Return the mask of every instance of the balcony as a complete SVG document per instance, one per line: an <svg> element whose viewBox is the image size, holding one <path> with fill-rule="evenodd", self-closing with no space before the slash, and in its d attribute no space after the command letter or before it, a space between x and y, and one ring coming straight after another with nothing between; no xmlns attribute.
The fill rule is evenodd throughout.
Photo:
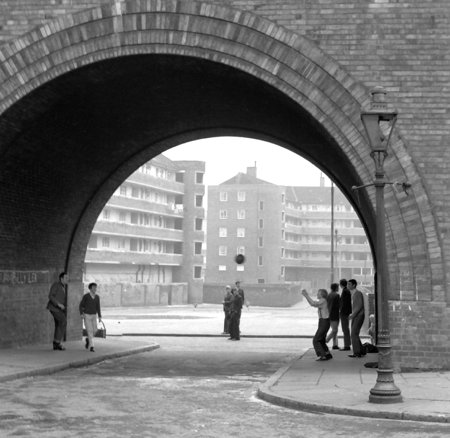
<svg viewBox="0 0 450 438"><path fill-rule="evenodd" d="M133 198L116 195L112 196L107 205L109 207L113 208L115 207L123 209L148 213L152 213L165 216L178 217L183 217L183 205L170 205L160 204L148 201L143 199L137 198Z"/></svg>
<svg viewBox="0 0 450 438"><path fill-rule="evenodd" d="M142 186L156 188L164 192L179 194L184 194L184 184L174 181L170 181L165 179L157 178L148 174L143 173L139 172L134 172L127 180L127 182L142 185Z"/></svg>
<svg viewBox="0 0 450 438"><path fill-rule="evenodd" d="M296 225L286 222L284 227L286 232L300 235L323 236L330 236L330 225L318 227L314 227L301 225ZM348 237L353 236L366 236L365 232L363 228L349 227L335 227L338 231L339 236L344 236Z"/></svg>
<svg viewBox="0 0 450 438"><path fill-rule="evenodd" d="M285 258L287 259L282 259L282 262L285 267L314 268L329 268L330 266L330 260L324 259L310 260L312 259L289 259Z"/></svg>
<svg viewBox="0 0 450 438"><path fill-rule="evenodd" d="M98 221L95 226L93 231L94 235L96 233L106 235L111 235L129 237L145 238L157 240L162 240L182 242L184 239L182 230L148 227L132 224L104 221Z"/></svg>
<svg viewBox="0 0 450 438"><path fill-rule="evenodd" d="M286 216L289 216L302 219L306 219L311 220L315 219L320 220L331 220L331 211L306 211L298 210L287 207L285 209ZM357 214L353 211L349 212L334 211L334 218L340 220L357 220L358 218Z"/></svg>
<svg viewBox="0 0 450 438"><path fill-rule="evenodd" d="M125 251L120 251L88 249L86 254L85 261L87 263L134 264L148 265L153 264L157 265L180 266L183 264L183 254L147 253Z"/></svg>
<svg viewBox="0 0 450 438"><path fill-rule="evenodd" d="M304 258L294 259L282 258L282 264L287 267L312 268L330 268L331 263L331 259L308 259ZM334 268L346 268L350 269L355 268L372 268L373 266L372 261L356 260L343 260L342 263L339 259L335 259Z"/></svg>

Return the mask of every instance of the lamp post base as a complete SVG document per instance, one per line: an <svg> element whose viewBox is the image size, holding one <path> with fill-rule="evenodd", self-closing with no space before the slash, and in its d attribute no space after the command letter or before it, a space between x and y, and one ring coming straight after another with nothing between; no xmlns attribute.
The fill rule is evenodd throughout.
<svg viewBox="0 0 450 438"><path fill-rule="evenodd" d="M370 391L369 402L381 404L398 403L403 401L400 389L394 384L393 377L393 371L389 369L384 369L382 370L378 369L378 376L377 381L374 387Z"/></svg>

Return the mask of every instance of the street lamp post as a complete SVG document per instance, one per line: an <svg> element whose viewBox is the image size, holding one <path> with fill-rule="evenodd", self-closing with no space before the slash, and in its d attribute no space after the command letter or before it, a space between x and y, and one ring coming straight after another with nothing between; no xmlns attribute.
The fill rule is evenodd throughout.
<svg viewBox="0 0 450 438"><path fill-rule="evenodd" d="M374 184L376 191L376 248L377 260L376 281L377 303L377 318L378 324L377 337L378 359L377 380L375 385L370 391L369 401L375 403L394 403L402 401L401 391L394 383L392 360L392 351L390 341L389 315L386 274L385 214L384 197L384 187L388 183L385 179L384 162L388 154L387 150L397 117L397 111L388 111L386 99L386 91L381 87L375 87L371 92L371 102L369 110L361 112L361 118L372 150L371 156L375 164L375 179ZM382 125L386 125L387 135L383 133Z"/></svg>

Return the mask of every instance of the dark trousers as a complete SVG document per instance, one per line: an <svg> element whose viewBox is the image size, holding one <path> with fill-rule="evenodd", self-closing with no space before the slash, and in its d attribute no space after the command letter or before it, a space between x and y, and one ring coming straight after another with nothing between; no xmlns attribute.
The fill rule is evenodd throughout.
<svg viewBox="0 0 450 438"><path fill-rule="evenodd" d="M318 328L313 338L313 346L318 357L326 356L325 355L330 352L326 343L326 339L327 333L330 327L330 322L329 318L319 318Z"/></svg>
<svg viewBox="0 0 450 438"><path fill-rule="evenodd" d="M224 326L223 331L224 333L228 333L230 332L229 328L230 324L230 312L228 311L224 311Z"/></svg>
<svg viewBox="0 0 450 438"><path fill-rule="evenodd" d="M231 314L230 323L229 327L230 337L236 339L240 339L240 320L241 312L239 311L232 311Z"/></svg>
<svg viewBox="0 0 450 438"><path fill-rule="evenodd" d="M348 315L344 315L340 315L341 326L343 334L344 340L344 347L345 347L349 348L351 344L351 339L350 332Z"/></svg>
<svg viewBox="0 0 450 438"><path fill-rule="evenodd" d="M63 339L66 329L67 323L67 319L65 313L60 309L50 309L50 313L51 313L54 319L55 327L54 333L53 342L57 343L61 343Z"/></svg>
<svg viewBox="0 0 450 438"><path fill-rule="evenodd" d="M357 355L366 354L363 350L362 344L360 338L360 331L364 321L364 314L363 312L353 318L351 326L351 339L353 351L353 354Z"/></svg>

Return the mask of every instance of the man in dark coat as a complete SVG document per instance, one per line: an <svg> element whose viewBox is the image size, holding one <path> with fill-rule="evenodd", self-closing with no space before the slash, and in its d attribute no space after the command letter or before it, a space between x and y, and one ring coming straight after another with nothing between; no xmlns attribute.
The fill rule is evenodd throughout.
<svg viewBox="0 0 450 438"><path fill-rule="evenodd" d="M327 344L332 338L333 342L333 349L339 349L338 344L338 328L339 324L340 302L340 297L338 293L339 287L338 283L333 283L330 287L331 290L327 297L327 301L328 305L329 315L331 331L326 338L326 342Z"/></svg>
<svg viewBox="0 0 450 438"><path fill-rule="evenodd" d="M227 285L226 287L223 304L224 318L224 323L223 334L228 334L231 332L229 331L231 312L231 304L233 296L231 286Z"/></svg>
<svg viewBox="0 0 450 438"><path fill-rule="evenodd" d="M342 290L340 300L340 318L341 326L344 337L344 347L340 350L349 351L350 349L351 341L349 325L349 316L352 312L351 295L350 291L347 287L347 279L340 279L340 286Z"/></svg>
<svg viewBox="0 0 450 438"><path fill-rule="evenodd" d="M361 291L357 290L357 281L354 279L350 279L348 282L348 286L351 294L352 300L352 312L349 316L349 320L351 320L351 338L353 353L348 357L361 357L365 355L365 349L362 344L360 337L360 331L364 321L365 317L364 297Z"/></svg>
<svg viewBox="0 0 450 438"><path fill-rule="evenodd" d="M233 297L231 302L230 315L230 324L229 328L230 332L230 336L229 340L236 340L234 341L240 340L240 320L241 312L243 304L243 300L242 297L236 289L233 289L232 294L233 292Z"/></svg>
<svg viewBox="0 0 450 438"><path fill-rule="evenodd" d="M55 327L53 341L53 350L65 350L65 347L61 344L66 330L67 322L65 302L66 304L66 286L68 282L68 277L67 273L63 272L59 276L59 281L54 283L51 287L49 294L49 300L47 306L47 308L53 316Z"/></svg>

